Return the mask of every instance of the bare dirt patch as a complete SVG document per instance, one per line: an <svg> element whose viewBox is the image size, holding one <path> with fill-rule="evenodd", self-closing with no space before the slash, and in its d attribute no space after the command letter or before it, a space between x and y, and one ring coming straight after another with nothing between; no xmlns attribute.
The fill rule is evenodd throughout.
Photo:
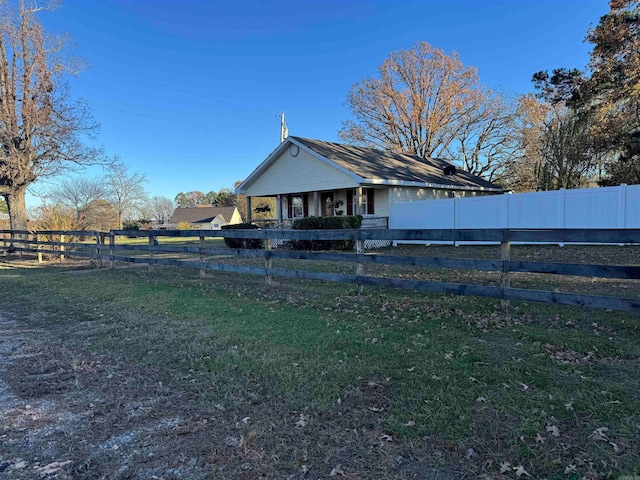
<svg viewBox="0 0 640 480"><path fill-rule="evenodd" d="M10 479L91 479L100 478L119 479L282 478L423 478L426 472L432 472L432 478L451 479L459 475L434 468L433 461L444 454L436 448L427 456L421 441L405 443L387 434L383 428L389 412L389 391L383 379L371 377L349 391L329 411L291 410L277 399L264 403L258 400L230 412L220 405L207 408L193 399L187 390L178 388L167 374L145 366L126 364L118 359L75 348L47 330L26 328L17 320L4 313L0 318L0 468L0 477Z"/></svg>
<svg viewBox="0 0 640 480"><path fill-rule="evenodd" d="M24 329L14 320L0 315L2 338L0 342L0 370L4 380L0 381L0 404L3 416L0 449L0 467L7 478L29 479L42 477L55 478L154 478L201 478L205 475L202 463L193 453L193 448L183 442L178 428L202 413L179 393L170 389L162 375L150 369L129 367L113 359L76 350L51 336L45 331ZM185 454L174 455L177 445Z"/></svg>

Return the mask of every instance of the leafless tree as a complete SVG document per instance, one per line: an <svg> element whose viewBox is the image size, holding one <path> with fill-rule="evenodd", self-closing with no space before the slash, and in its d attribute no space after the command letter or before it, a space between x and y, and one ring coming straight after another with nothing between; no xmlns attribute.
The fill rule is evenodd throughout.
<svg viewBox="0 0 640 480"><path fill-rule="evenodd" d="M504 181L505 171L510 163L518 160L522 156L517 127L517 104L501 94L495 94L486 91L474 112L470 114L468 120L462 123L451 145L441 156L453 163L458 163L469 173L485 178L490 181Z"/></svg>
<svg viewBox="0 0 640 480"><path fill-rule="evenodd" d="M102 179L79 176L66 178L60 181L55 188L48 192L46 197L52 206L59 205L65 207L65 211L70 212L71 218L69 228L80 230L81 229L96 228L93 221L100 215L95 210L104 210L105 206L110 206L107 201L108 189ZM44 212L49 211L44 208Z"/></svg>
<svg viewBox="0 0 640 480"><path fill-rule="evenodd" d="M146 179L144 175L136 172L130 173L125 165L115 160L112 164L107 167L107 174L105 178L105 185L108 191L108 198L117 215L118 228L122 229L124 217L131 219L136 216L148 198L143 186Z"/></svg>
<svg viewBox="0 0 640 480"><path fill-rule="evenodd" d="M564 188L570 189L584 187L597 164L597 157L594 153L593 140L588 119L579 117L564 109L559 112L555 112L546 121L541 140L541 154L544 161L539 177L539 188L545 190Z"/></svg>
<svg viewBox="0 0 640 480"><path fill-rule="evenodd" d="M145 203L145 209L150 219L159 224L167 223L175 209L175 203L169 198L161 196L153 196Z"/></svg>
<svg viewBox="0 0 640 480"><path fill-rule="evenodd" d="M33 1L21 0L15 12L8 3L0 5L0 26L0 193L7 201L12 229L26 229L28 216L25 204L26 189L34 182L43 177L57 174L68 165L85 165L96 161L100 153L98 149L85 147L80 139L85 135L92 136L98 129L84 103L71 101L64 76L73 72L72 63L61 58L61 53L64 43L63 39L48 37L37 18L37 12L46 8Z"/></svg>

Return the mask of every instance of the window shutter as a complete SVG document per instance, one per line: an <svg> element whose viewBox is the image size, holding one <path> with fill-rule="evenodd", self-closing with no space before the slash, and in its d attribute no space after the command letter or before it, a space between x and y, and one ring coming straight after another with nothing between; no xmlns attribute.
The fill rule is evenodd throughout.
<svg viewBox="0 0 640 480"><path fill-rule="evenodd" d="M367 207L366 205L367 214L374 214L374 189L370 188L371 189L367 189Z"/></svg>
<svg viewBox="0 0 640 480"><path fill-rule="evenodd" d="M354 211L353 204L353 200L354 196L353 194L353 190L347 190L347 215L351 216L351 214L352 216Z"/></svg>
<svg viewBox="0 0 640 480"><path fill-rule="evenodd" d="M288 196L287 194L288 202L288 212L287 218L291 218L293 217L292 212L292 196L290 193Z"/></svg>
<svg viewBox="0 0 640 480"><path fill-rule="evenodd" d="M308 217L309 215L308 195L308 193L304 193L303 196L303 212L304 217Z"/></svg>

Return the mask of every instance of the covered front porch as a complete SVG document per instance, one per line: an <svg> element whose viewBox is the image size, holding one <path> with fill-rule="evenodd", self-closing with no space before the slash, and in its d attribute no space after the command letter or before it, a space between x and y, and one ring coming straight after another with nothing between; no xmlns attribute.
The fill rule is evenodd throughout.
<svg viewBox="0 0 640 480"><path fill-rule="evenodd" d="M291 228L292 223L296 219L314 216L328 216L359 215L363 216L362 228L388 228L389 202L389 188L372 188L359 186L355 188L315 191L273 195L276 200L275 218L264 220L255 220L252 215L253 209L251 196L247 196L247 202L248 222L258 224L266 228Z"/></svg>

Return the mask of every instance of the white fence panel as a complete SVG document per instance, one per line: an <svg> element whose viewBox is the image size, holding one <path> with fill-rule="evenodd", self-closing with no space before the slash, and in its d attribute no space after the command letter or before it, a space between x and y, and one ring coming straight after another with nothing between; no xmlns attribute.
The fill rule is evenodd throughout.
<svg viewBox="0 0 640 480"><path fill-rule="evenodd" d="M640 228L640 185L626 186L625 203L626 207L625 212L624 228Z"/></svg>
<svg viewBox="0 0 640 480"><path fill-rule="evenodd" d="M562 191L534 192L519 194L506 194L499 197L508 204L509 215L508 220L508 228L564 228L564 196Z"/></svg>
<svg viewBox="0 0 640 480"><path fill-rule="evenodd" d="M565 198L565 208L564 212L565 220L565 228L622 228L624 209L625 205L620 203L620 193L618 188L601 188L596 189L564 190Z"/></svg>
<svg viewBox="0 0 640 480"><path fill-rule="evenodd" d="M444 199L446 200L430 201L400 202L391 204L390 211L389 228L404 229L410 229L414 228L423 229L429 228L436 229L450 229L455 228L454 223L454 199Z"/></svg>
<svg viewBox="0 0 640 480"><path fill-rule="evenodd" d="M507 228L508 218L508 209L509 205L505 202L502 195L498 196L493 196L471 197L456 199L457 205L457 209L456 228Z"/></svg>
<svg viewBox="0 0 640 480"><path fill-rule="evenodd" d="M523 193L438 200L428 200L392 203L389 221L389 228L413 229L429 229L528 228L640 228L640 185L629 186L621 185L615 187Z"/></svg>

